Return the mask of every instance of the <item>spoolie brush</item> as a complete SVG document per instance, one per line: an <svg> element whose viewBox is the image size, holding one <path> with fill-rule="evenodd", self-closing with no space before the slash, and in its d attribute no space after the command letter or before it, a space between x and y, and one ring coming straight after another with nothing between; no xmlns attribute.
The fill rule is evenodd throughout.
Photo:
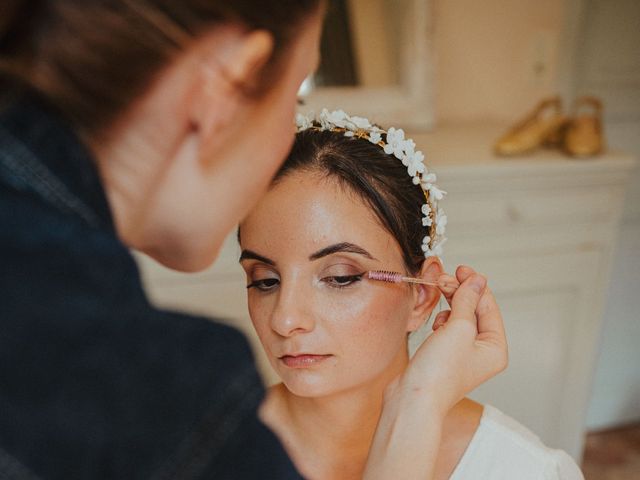
<svg viewBox="0 0 640 480"><path fill-rule="evenodd" d="M435 282L430 282L421 278L407 277L398 272L391 272L384 270L370 270L366 276L371 280L378 280L382 282L395 283L417 283L421 285L430 285L435 287L439 287L443 286ZM457 287L460 285L446 285L446 287Z"/></svg>
<svg viewBox="0 0 640 480"><path fill-rule="evenodd" d="M426 285L435 286L439 286L439 283L431 282L418 278L403 276L400 272L386 271L368 271L367 278L374 280L382 281L390 283L400 283L404 282L409 283Z"/></svg>

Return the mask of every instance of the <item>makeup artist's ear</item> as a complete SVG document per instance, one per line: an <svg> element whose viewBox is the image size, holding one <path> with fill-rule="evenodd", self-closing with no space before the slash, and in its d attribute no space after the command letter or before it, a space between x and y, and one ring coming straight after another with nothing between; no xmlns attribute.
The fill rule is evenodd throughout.
<svg viewBox="0 0 640 480"><path fill-rule="evenodd" d="M198 47L200 54L196 62L198 71L189 101L190 116L192 124L204 138L217 137L219 142L224 134L224 127L237 123L238 109L247 104L248 97L245 92L258 84L261 70L273 55L274 41L272 34L265 30L248 31L240 26L226 25L216 29L209 35L204 37Z"/></svg>
<svg viewBox="0 0 640 480"><path fill-rule="evenodd" d="M414 287L414 295L415 301L407 327L408 331L414 331L421 327L437 304L440 298L441 293L438 287L426 285L416 285ZM425 259L418 277L433 282L435 282L439 276L444 271L441 263L438 257L429 257Z"/></svg>

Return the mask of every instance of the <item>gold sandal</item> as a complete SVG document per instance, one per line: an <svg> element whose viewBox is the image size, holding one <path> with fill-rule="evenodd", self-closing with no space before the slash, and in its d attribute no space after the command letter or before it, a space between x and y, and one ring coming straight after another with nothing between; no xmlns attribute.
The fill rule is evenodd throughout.
<svg viewBox="0 0 640 480"><path fill-rule="evenodd" d="M497 155L506 156L518 155L529 152L541 146L551 146L559 144L562 138L562 130L566 124L567 118L562 112L562 103L560 97L554 96L541 101L532 112L514 126L495 143L494 150Z"/></svg>
<svg viewBox="0 0 640 480"><path fill-rule="evenodd" d="M602 152L604 148L604 142L602 124L602 104L599 99L591 96L583 96L576 99L573 104L571 118L568 122L563 141L563 147L566 153L575 157L587 157L596 155ZM590 112L579 112L585 108L592 110Z"/></svg>

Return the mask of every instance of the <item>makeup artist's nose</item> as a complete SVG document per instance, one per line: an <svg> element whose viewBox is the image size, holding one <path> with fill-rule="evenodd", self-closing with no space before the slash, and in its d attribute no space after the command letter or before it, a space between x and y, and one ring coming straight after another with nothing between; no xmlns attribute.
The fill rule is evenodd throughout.
<svg viewBox="0 0 640 480"><path fill-rule="evenodd" d="M315 326L315 322L312 315L306 307L305 299L308 298L304 293L291 286L288 287L283 285L280 289L278 298L278 302L271 317L271 327L275 332L284 337L288 337L298 334L312 331Z"/></svg>

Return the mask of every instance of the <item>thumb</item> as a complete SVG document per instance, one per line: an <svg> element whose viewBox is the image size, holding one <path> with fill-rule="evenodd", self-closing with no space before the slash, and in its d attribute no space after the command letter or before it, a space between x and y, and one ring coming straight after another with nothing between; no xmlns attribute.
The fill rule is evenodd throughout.
<svg viewBox="0 0 640 480"><path fill-rule="evenodd" d="M454 294L452 300L450 317L452 321L459 319L463 319L473 324L477 330L477 321L475 313L479 302L486 285L486 278L481 275L473 274L463 282Z"/></svg>

